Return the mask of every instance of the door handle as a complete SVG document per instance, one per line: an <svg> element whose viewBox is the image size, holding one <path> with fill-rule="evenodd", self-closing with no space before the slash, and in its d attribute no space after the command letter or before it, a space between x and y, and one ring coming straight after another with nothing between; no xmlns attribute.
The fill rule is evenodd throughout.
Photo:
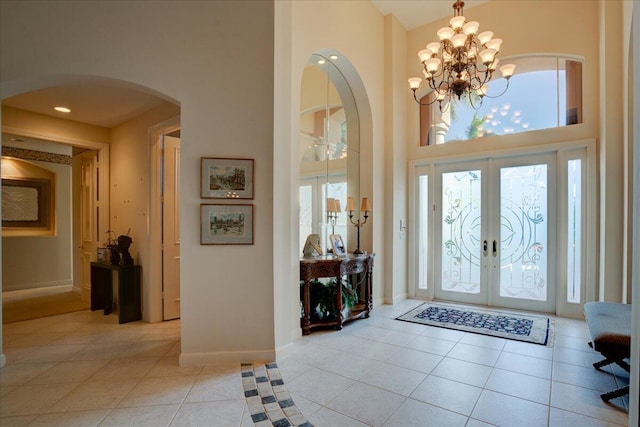
<svg viewBox="0 0 640 427"><path fill-rule="evenodd" d="M493 240L492 253L493 257L496 257L497 255L497 241L495 240Z"/></svg>
<svg viewBox="0 0 640 427"><path fill-rule="evenodd" d="M484 240L483 243L483 255L486 256L488 255L488 244L487 240Z"/></svg>

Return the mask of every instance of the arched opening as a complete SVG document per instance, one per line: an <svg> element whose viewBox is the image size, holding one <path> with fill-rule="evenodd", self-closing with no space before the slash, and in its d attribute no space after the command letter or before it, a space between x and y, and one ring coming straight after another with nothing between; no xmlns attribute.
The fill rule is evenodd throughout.
<svg viewBox="0 0 640 427"><path fill-rule="evenodd" d="M149 88L119 80L95 76L51 76L34 81L9 82L3 85L3 93L8 95L2 99L3 152L9 148L20 155L41 156L45 162L50 155L45 154L48 146L64 147L73 178L66 183L71 204L65 217L57 219L70 225L70 250L49 257L71 265L62 281L72 287L87 303L90 296L90 273L85 265L97 261L99 250L110 237L129 234L133 241L130 251L136 264L145 266L147 277L142 277L141 307L146 321L162 321L162 280L150 280L152 276L149 259L157 252L161 251L162 243L151 239L148 227L149 213L161 199L161 187L154 181L164 176L150 162L160 160L150 156L148 136L152 127L173 118L174 123L170 131L179 135L179 120L180 108L178 102ZM47 288L51 283L31 283L27 280L12 286L3 279L3 291ZM53 111L52 105L68 105L72 111L66 115ZM3 272L11 269L10 265L3 265ZM35 260L36 269L44 267ZM40 144L36 150L33 145L36 141ZM92 203L86 204L86 198L91 198ZM13 139L15 143L4 143Z"/></svg>

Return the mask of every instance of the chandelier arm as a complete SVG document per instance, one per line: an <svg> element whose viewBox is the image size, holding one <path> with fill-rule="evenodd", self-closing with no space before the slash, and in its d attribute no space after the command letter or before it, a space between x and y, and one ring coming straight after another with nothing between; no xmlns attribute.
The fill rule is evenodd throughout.
<svg viewBox="0 0 640 427"><path fill-rule="evenodd" d="M510 79L506 79L507 82L505 87L501 93L496 95L491 96L486 94L485 93L484 97L491 98L497 98L503 95L507 91L509 87L509 83Z"/></svg>
<svg viewBox="0 0 640 427"><path fill-rule="evenodd" d="M414 90L413 88L413 96L415 101L421 106L429 106L433 104L437 101L437 97L435 97L433 101L426 103L421 102L417 97L415 88Z"/></svg>
<svg viewBox="0 0 640 427"><path fill-rule="evenodd" d="M448 101L448 102L445 103L445 108L442 108L442 107L443 102L441 100L439 104L439 109L441 113L445 113L449 108L450 105L452 101L450 97Z"/></svg>
<svg viewBox="0 0 640 427"><path fill-rule="evenodd" d="M467 94L469 102L469 103L474 110L479 110L482 106L484 97L480 97L480 101L477 107L473 100L473 97L471 96L471 92L468 92Z"/></svg>

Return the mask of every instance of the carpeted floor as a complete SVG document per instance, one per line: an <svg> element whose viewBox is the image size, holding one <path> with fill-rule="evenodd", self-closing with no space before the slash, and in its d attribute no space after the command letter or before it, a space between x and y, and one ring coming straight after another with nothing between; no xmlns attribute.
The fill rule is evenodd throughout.
<svg viewBox="0 0 640 427"><path fill-rule="evenodd" d="M72 291L72 287L68 285L17 291L7 291L2 293L2 320L3 324L45 317L89 309L90 305L89 301L82 301L80 294Z"/></svg>

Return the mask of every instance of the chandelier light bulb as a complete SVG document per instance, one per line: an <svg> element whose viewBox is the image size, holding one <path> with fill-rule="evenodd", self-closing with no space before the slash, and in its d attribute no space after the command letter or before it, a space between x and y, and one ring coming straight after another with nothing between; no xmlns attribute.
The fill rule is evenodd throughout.
<svg viewBox="0 0 640 427"><path fill-rule="evenodd" d="M454 16L450 21L451 28L455 31L462 29L465 22L465 17L463 16Z"/></svg>
<svg viewBox="0 0 640 427"><path fill-rule="evenodd" d="M463 34L457 34L451 38L451 42L452 42L454 48L460 48L464 47L467 37Z"/></svg>
<svg viewBox="0 0 640 427"><path fill-rule="evenodd" d="M450 40L453 35L455 34L453 29L449 27L441 27L437 32L438 38L442 41L446 40Z"/></svg>
<svg viewBox="0 0 640 427"><path fill-rule="evenodd" d="M478 39L482 45L484 45L493 38L493 32L489 31L486 31L479 34L478 35Z"/></svg>
<svg viewBox="0 0 640 427"><path fill-rule="evenodd" d="M438 42L430 42L426 47L426 49L430 51L433 55L436 55L439 51L440 47L440 43Z"/></svg>
<svg viewBox="0 0 640 427"><path fill-rule="evenodd" d="M487 48L495 49L497 53L499 51L503 40L499 38L495 38L487 42L486 45Z"/></svg>
<svg viewBox="0 0 640 427"><path fill-rule="evenodd" d="M496 70L498 65L500 61L498 58L494 58L493 62L489 65L489 70L494 71Z"/></svg>
<svg viewBox="0 0 640 427"><path fill-rule="evenodd" d="M423 62L423 63L429 59L430 59L432 54L430 50L426 49L425 49L418 51L418 57L419 57L421 62Z"/></svg>
<svg viewBox="0 0 640 427"><path fill-rule="evenodd" d="M479 55L481 60L483 64L488 65L494 60L496 53L495 49L491 49L487 48L479 52Z"/></svg>
<svg viewBox="0 0 640 427"><path fill-rule="evenodd" d="M503 77L507 79L509 79L513 74L515 70L516 66L515 64L506 64L501 67L500 66L500 71Z"/></svg>
<svg viewBox="0 0 640 427"><path fill-rule="evenodd" d="M476 34L479 28L479 22L477 21L470 21L463 25L462 29L463 33L467 35Z"/></svg>
<svg viewBox="0 0 640 427"><path fill-rule="evenodd" d="M408 79L409 84L411 89L413 90L417 90L420 86L422 79L418 77L413 77Z"/></svg>
<svg viewBox="0 0 640 427"><path fill-rule="evenodd" d="M435 74L437 72L441 62L442 61L438 58L431 58L425 64L427 72L431 74Z"/></svg>

